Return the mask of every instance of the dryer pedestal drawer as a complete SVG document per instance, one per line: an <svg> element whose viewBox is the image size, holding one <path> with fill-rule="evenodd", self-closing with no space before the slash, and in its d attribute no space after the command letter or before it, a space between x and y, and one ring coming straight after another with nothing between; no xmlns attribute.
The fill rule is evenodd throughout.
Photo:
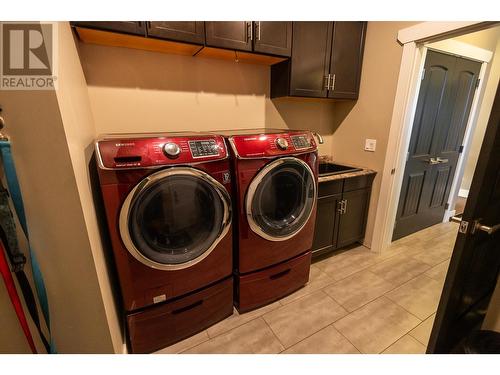
<svg viewBox="0 0 500 375"><path fill-rule="evenodd" d="M259 271L244 275L235 276L235 286L236 290L235 297L235 305L239 312L245 312L272 302L287 295L303 286L308 282L311 259L311 253L310 251L275 266Z"/></svg>
<svg viewBox="0 0 500 375"><path fill-rule="evenodd" d="M233 311L233 281L231 277L214 285L171 302L148 308L144 310L127 316L128 335L131 353L147 353L166 347L201 331L231 315Z"/></svg>

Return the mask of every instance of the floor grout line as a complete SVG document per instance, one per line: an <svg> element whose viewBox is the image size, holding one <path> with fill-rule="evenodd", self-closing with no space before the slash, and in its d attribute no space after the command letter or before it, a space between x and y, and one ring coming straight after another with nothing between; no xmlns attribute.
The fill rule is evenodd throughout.
<svg viewBox="0 0 500 375"><path fill-rule="evenodd" d="M183 353L191 349L204 344L228 333L260 318L263 320L277 341L281 344L284 349L278 353L282 353L319 332L331 326L357 350L361 353L364 353L340 331L333 325L340 320L347 317L361 309L367 305L383 297L395 304L420 322L415 326L399 337L379 353L383 352L403 337L409 335L422 345L427 346L409 333L418 327L431 316L436 313L435 311L430 315L424 319L419 318L399 304L388 297L387 294L403 286L426 273L431 269L440 265L450 260L451 256L435 265L429 265L429 268L424 271L419 273L403 283L395 285L384 277L373 272L369 268L376 265L390 260L398 255L405 254L405 250L401 249L393 254L382 259L377 259L372 263L340 279L336 279L319 266L317 266L319 272L323 273L328 277L332 279L332 282L309 292L283 305L280 303L274 308L226 331L220 333L212 337L206 329L208 339L198 344L185 349L178 353ZM313 332L287 348L267 321L264 316L272 312L291 304L320 291L344 309L347 313L325 326ZM356 275L367 271L372 273L394 286L389 290L384 292L380 295L358 307L354 310L350 311L342 304L323 290L329 287ZM453 230L453 235L456 235L457 228L453 227L447 232L437 234L428 238L425 242L429 242L435 239L446 240L445 236L450 234ZM426 251L424 248L422 251L407 256L411 258ZM427 274L426 276L435 281L440 282ZM403 247L412 248L405 245L400 245ZM316 265L324 260L318 262L312 264ZM348 252L348 250L342 253Z"/></svg>

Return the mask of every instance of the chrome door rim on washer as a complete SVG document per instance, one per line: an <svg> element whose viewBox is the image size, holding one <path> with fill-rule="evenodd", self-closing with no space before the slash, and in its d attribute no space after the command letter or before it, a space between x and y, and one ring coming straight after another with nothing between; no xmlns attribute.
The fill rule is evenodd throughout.
<svg viewBox="0 0 500 375"><path fill-rule="evenodd" d="M119 218L119 229L121 238L128 252L137 260L149 267L161 270L178 270L190 267L200 262L208 256L222 239L228 233L232 219L231 204L231 199L228 192L222 184L206 173L200 170L190 167L172 167L152 174L146 177L131 190L127 196L121 208ZM129 229L129 215L131 207L137 197L142 192L152 184L160 180L172 175L187 175L199 178L209 183L217 193L222 202L224 210L223 218L220 232L209 248L196 258L181 264L164 264L150 259L137 249L131 237Z"/></svg>
<svg viewBox="0 0 500 375"><path fill-rule="evenodd" d="M261 169L253 179L248 187L245 204L247 220L252 231L265 239L272 241L285 241L297 235L309 221L314 209L314 203L311 208L306 219L293 233L285 236L274 236L270 235L263 230L254 219L252 213L252 202L257 188L265 176L273 169L287 162L291 162L296 163L304 167L310 175L313 181L313 199L316 199L317 191L317 186L316 179L312 170L307 163L295 157L283 157L271 162Z"/></svg>

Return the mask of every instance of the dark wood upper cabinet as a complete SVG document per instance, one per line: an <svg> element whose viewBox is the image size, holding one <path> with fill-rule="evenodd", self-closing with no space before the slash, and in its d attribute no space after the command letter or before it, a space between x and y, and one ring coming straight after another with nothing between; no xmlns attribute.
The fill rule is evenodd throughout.
<svg viewBox="0 0 500 375"><path fill-rule="evenodd" d="M247 21L215 21L213 22L205 22L206 42L206 46L246 51L252 51L252 44L251 33L253 32L252 23Z"/></svg>
<svg viewBox="0 0 500 375"><path fill-rule="evenodd" d="M196 44L205 44L205 23L202 21L181 21L177 22L163 21L147 21L147 36L163 39L178 41Z"/></svg>
<svg viewBox="0 0 500 375"><path fill-rule="evenodd" d="M291 59L272 66L271 71L271 98L287 96L344 99L357 99L358 95L366 26L366 22L293 22L293 38Z"/></svg>
<svg viewBox="0 0 500 375"><path fill-rule="evenodd" d="M145 22L139 21L73 21L69 23L73 26L81 27L117 32L130 34L144 36L146 35L146 31Z"/></svg>
<svg viewBox="0 0 500 375"><path fill-rule="evenodd" d="M330 63L330 74L331 80L330 89L328 92L328 98L351 99L355 99L358 97L362 63L366 26L366 22L335 22L334 25L332 49Z"/></svg>
<svg viewBox="0 0 500 375"><path fill-rule="evenodd" d="M292 41L292 22L276 21L254 21L253 46L253 51L267 54L271 54L288 57L291 57Z"/></svg>
<svg viewBox="0 0 500 375"><path fill-rule="evenodd" d="M293 47L291 61L284 62L290 65L290 73L289 94L293 96L315 97L319 98L327 96L327 79L329 68L333 22L293 22Z"/></svg>

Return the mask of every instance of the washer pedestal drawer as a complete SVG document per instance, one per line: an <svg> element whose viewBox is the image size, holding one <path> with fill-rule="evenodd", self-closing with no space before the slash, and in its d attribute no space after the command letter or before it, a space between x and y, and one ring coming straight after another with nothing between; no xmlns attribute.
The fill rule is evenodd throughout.
<svg viewBox="0 0 500 375"><path fill-rule="evenodd" d="M197 333L233 314L233 281L230 277L216 284L170 302L148 308L142 311L131 314L126 317L128 332L129 346L132 353L147 353L163 348Z"/></svg>
<svg viewBox="0 0 500 375"><path fill-rule="evenodd" d="M279 299L300 288L308 282L311 260L311 251L293 258L287 261L260 271L254 272L244 275L237 275L235 278L235 305L240 313L251 310Z"/></svg>

